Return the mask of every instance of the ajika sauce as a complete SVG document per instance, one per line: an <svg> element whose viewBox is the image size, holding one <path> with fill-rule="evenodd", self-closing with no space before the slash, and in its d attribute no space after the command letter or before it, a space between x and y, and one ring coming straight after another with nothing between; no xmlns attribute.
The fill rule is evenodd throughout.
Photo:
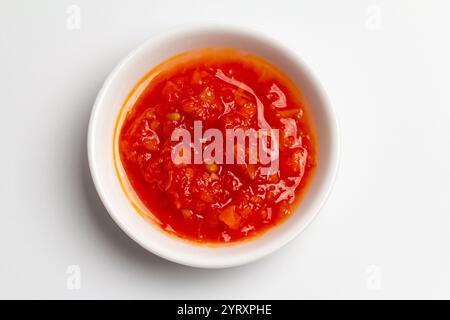
<svg viewBox="0 0 450 320"><path fill-rule="evenodd" d="M117 154L115 159L121 181L126 181L131 187L133 193L145 208L145 216L149 217L165 231L185 239L201 243L224 243L241 241L261 234L291 215L312 178L317 162L317 145L312 117L301 92L281 71L263 59L251 54L231 49L210 48L191 51L176 56L160 64L138 83L125 103L117 122L115 139ZM266 147L276 149L277 160L276 166L261 162L261 155L253 153L263 149L250 147L250 140L229 139L228 133L233 131L256 133L256 138L261 138L261 132L266 132ZM174 132L186 132L183 150L173 152L180 143L180 133L174 140ZM216 150L207 149L213 142L235 161L230 162ZM208 129L214 129L216 139L208 139ZM238 150L243 151L241 161L237 161ZM206 158L201 158L206 153L210 155ZM271 165L272 170L264 170ZM256 143L261 146L261 139Z"/></svg>

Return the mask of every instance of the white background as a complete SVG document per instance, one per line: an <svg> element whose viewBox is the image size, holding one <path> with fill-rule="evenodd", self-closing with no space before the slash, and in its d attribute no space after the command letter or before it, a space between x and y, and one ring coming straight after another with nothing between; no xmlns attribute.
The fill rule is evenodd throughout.
<svg viewBox="0 0 450 320"><path fill-rule="evenodd" d="M0 0L0 65L1 141L0 174L0 298L305 298L450 298L450 102L450 1L293 1L210 1L131 1L10 1ZM96 95L108 73L131 50L149 37L176 25L202 21L218 21L260 30L291 47L303 58L324 85L338 114L341 126L342 152L340 171L332 196L313 224L293 242L265 259L246 266L222 270L192 269L164 261L140 248L115 225L98 199L89 174L86 153L86 134L89 115ZM67 9L72 3L81 9L81 30L67 28ZM72 265L81 267L81 289L73 290L67 287L67 268Z"/></svg>

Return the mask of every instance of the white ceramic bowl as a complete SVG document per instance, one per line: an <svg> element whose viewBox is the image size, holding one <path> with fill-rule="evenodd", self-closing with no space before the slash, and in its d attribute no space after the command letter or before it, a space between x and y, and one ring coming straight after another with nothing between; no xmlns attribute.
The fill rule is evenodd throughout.
<svg viewBox="0 0 450 320"><path fill-rule="evenodd" d="M239 30L227 27L203 27L176 30L151 38L128 55L109 75L98 95L90 119L88 137L88 155L90 168L94 183L102 201L113 219L129 236L146 249L168 260L190 266L208 268L220 268L241 265L258 259L278 249L296 237L312 220L324 203L331 189L337 169L339 150L337 122L334 112L322 88L298 56L273 40L252 32ZM187 50L205 47L229 47L250 52L264 58L284 71L301 89L310 105L316 124L319 143L318 154L318 166L304 198L294 214L280 225L253 240L222 247L210 247L193 244L168 235L136 212L121 187L115 170L113 158L113 135L117 116L121 107L130 91L143 76L159 63L174 55Z"/></svg>

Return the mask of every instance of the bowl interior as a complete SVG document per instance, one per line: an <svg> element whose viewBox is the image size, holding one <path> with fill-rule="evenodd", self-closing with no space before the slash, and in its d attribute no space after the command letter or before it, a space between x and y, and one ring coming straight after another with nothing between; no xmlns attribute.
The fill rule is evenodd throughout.
<svg viewBox="0 0 450 320"><path fill-rule="evenodd" d="M182 264L199 267L227 267L247 263L263 256L282 246L299 234L313 218L325 200L333 181L336 170L338 153L337 129L334 114L320 86L298 58L271 40L254 34L226 29L194 29L173 32L151 39L132 52L113 71L107 79L98 96L91 116L88 139L88 152L91 171L96 188L106 208L114 220L128 235L145 248L162 257ZM304 198L292 216L283 223L256 239L229 246L219 247L200 246L169 236L137 213L123 192L114 168L113 155L113 137L116 118L123 103L129 93L140 79L157 64L178 53L192 49L205 47L229 47L250 52L264 58L284 71L301 89L310 106L316 125L318 140L318 167Z"/></svg>

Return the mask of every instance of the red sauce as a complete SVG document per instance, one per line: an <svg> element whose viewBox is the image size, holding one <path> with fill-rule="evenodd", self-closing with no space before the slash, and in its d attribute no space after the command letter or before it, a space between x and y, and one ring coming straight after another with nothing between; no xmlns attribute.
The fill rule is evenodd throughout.
<svg viewBox="0 0 450 320"><path fill-rule="evenodd" d="M311 116L300 91L281 71L259 57L232 49L202 49L179 55L163 63L145 77L138 86L145 85L127 110L122 123L118 123L118 151L126 178L144 206L150 211L161 228L182 238L203 243L217 243L234 242L259 235L291 215L312 177L317 162L315 133ZM270 174L263 174L263 163L248 163L249 146L245 146L246 164L230 164L211 162L196 164L172 161L171 152L178 143L170 138L176 128L184 128L194 136L194 121L201 121L203 132L211 128L219 129L225 137L227 129L259 129L263 126L273 129L279 129L279 167ZM269 146L276 144L269 138ZM202 151L209 144L204 142Z"/></svg>

